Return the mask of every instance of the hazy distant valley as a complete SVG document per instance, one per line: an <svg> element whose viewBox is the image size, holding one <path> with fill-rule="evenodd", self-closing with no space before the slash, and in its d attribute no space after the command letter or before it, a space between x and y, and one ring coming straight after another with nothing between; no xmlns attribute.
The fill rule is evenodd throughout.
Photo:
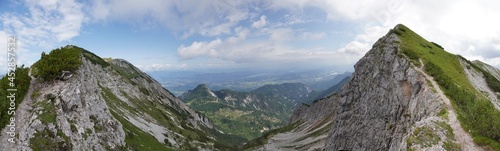
<svg viewBox="0 0 500 151"><path fill-rule="evenodd" d="M301 83L306 85L314 90L319 91L325 90L339 82L347 76L350 76L351 72L341 71L336 71L333 69L319 69L315 70L283 71L236 71L232 72L220 71L167 71L147 72L166 88L177 96L178 96L185 92L194 88L200 84L204 84L209 85L212 90L230 89L231 90L248 92L262 86L269 84L297 83Z"/></svg>

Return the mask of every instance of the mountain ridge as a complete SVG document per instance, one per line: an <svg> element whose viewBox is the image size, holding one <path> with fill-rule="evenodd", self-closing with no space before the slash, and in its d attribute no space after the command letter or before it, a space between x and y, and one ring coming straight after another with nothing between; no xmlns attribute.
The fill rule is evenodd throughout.
<svg viewBox="0 0 500 151"><path fill-rule="evenodd" d="M107 61L84 49L76 46L66 46L53 50L49 54L43 53L41 59L31 67L31 71L35 71L29 92L19 106L17 111L15 124L20 126L16 131L20 134L14 138L16 143L6 142L8 135L2 135L2 145L0 150L8 150L12 149L23 150L82 150L86 149L103 150L172 150L176 149L187 150L201 148L213 150L217 149L230 148L230 142L239 138L220 133L209 119L188 107L156 81L125 60L121 59L107 59ZM69 78L64 80L57 78L63 70L70 72ZM80 56L69 59L57 59L67 55ZM47 60L52 60L50 65ZM61 66L66 64L70 66Z"/></svg>
<svg viewBox="0 0 500 151"><path fill-rule="evenodd" d="M334 150L482 150L492 149L499 150L496 134L500 134L499 124L487 119L479 117L474 112L483 114L495 119L500 118L499 112L490 104L497 99L485 101L485 97L478 92L479 85L494 91L493 85L499 81L491 79L481 84L475 85L470 84L471 76L467 77L465 71L478 73L476 77L483 79L488 76L488 72L482 71L466 61L460 62L460 56L453 55L447 52L439 45L424 39L405 26L400 24L390 31L376 42L371 49L355 64L355 71L352 77L339 93L316 101L310 105L303 105L296 108L290 119L289 125L247 143L243 148L255 150L313 150L317 149ZM475 102L474 106L467 102Z"/></svg>

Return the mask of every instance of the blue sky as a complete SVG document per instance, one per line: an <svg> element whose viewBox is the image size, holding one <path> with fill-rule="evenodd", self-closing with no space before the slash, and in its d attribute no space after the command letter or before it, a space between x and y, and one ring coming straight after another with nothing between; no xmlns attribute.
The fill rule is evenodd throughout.
<svg viewBox="0 0 500 151"><path fill-rule="evenodd" d="M164 1L148 0L141 1L131 0L92 0L88 1L68 0L0 0L0 48L6 48L7 38L12 35L18 37L19 63L30 65L38 60L42 51L47 52L55 48L70 44L80 46L97 54L102 57L124 58L145 71L192 70L230 70L263 68L268 69L309 69L329 67L340 71L353 70L352 65L369 50L374 42L398 23L403 23L427 39L439 43L449 51L473 60L478 59L500 68L500 22L497 18L500 12L496 7L500 2L492 0L469 1L465 0L445 0L437 2L429 0L416 1L404 0L354 0L350 1L330 0L297 0L293 1L279 0L272 1L258 0L235 1L231 0L168 0ZM0 55L0 70L6 71L6 49Z"/></svg>

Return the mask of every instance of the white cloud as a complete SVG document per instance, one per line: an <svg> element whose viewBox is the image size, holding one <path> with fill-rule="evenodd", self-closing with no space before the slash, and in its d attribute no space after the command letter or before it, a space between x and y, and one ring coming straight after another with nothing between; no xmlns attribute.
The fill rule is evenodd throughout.
<svg viewBox="0 0 500 151"><path fill-rule="evenodd" d="M212 56L210 57L218 56L218 52L217 49L222 43L223 42L219 39L217 39L210 42L193 42L190 46L184 47L186 46L182 45L178 48L178 52L181 57L185 59L189 59L194 58L200 56Z"/></svg>
<svg viewBox="0 0 500 151"><path fill-rule="evenodd" d="M265 26L266 24L266 16L264 15L262 15L258 21L254 22L253 21L252 27L257 28L261 28Z"/></svg>
<svg viewBox="0 0 500 151"><path fill-rule="evenodd" d="M109 0L105 1L101 0L94 0L94 3L90 7L91 13L94 19L107 21L110 20L116 20L129 22L140 26L144 26L143 22L148 22L155 26L162 27L166 27L176 32L181 33L181 38L186 38L195 34L199 34L205 36L216 36L229 34L232 28L237 25L240 21L247 19L249 17L248 10L242 2L238 1L221 1L217 0L197 1L174 0L170 1L156 1L152 0L148 1L122 0Z"/></svg>
<svg viewBox="0 0 500 151"><path fill-rule="evenodd" d="M327 15L328 19L334 19L332 20L340 19L355 20L359 20L366 19L371 17L373 13L383 9L388 6L392 6L398 4L399 2L395 0L352 0L348 1L338 0L296 0L292 1L284 0L277 0L273 1L270 1L269 4L272 9L285 9L294 11L297 10L301 10L308 7L313 7L318 8L324 11Z"/></svg>
<svg viewBox="0 0 500 151"><path fill-rule="evenodd" d="M59 42L71 40L74 37L78 36L80 32L82 24L85 18L81 10L83 5L73 0L52 1L50 0L26 0L24 3L29 10L28 14L5 13L0 16L4 28L3 31L18 36L20 40L30 45L35 45L45 47L52 47L53 42Z"/></svg>
<svg viewBox="0 0 500 151"><path fill-rule="evenodd" d="M309 32L295 33L292 29L286 28L266 29L264 33L266 38L262 39L257 39L253 37L246 37L250 30L237 28L241 36L235 37L230 37L226 39L217 39L210 41L196 41L189 45L185 46L183 45L178 48L178 53L181 58L187 60L193 59L198 57L215 59L232 62L242 65L253 65L263 67L282 67L298 65L306 66L311 65L332 65L345 66L344 70L349 70L352 64L356 62L367 51L371 48L371 44L367 44L376 41L379 37L376 35L384 35L387 30L380 28L369 28L365 29L367 34L358 36L355 41L350 43L344 48L337 50L330 48L316 47L318 48L300 49L294 48L289 46L289 41L295 37L302 38L323 38L326 33L315 33Z"/></svg>
<svg viewBox="0 0 500 151"><path fill-rule="evenodd" d="M326 38L327 36L325 32L314 33L312 32L303 32L300 37L305 40L317 40Z"/></svg>
<svg viewBox="0 0 500 151"><path fill-rule="evenodd" d="M399 14L394 14L392 24L399 23L403 23L408 26L428 40L437 42L450 52L459 54L469 59L477 58L479 54L481 61L488 63L496 63L491 61L500 58L500 53L494 46L500 44L500 20L491 19L500 16L500 12L495 6L500 5L500 1L485 0L475 1L459 0L457 1L447 0L433 5L429 5L430 1L415 2L409 1L404 10Z"/></svg>
<svg viewBox="0 0 500 151"><path fill-rule="evenodd" d="M185 69L189 67L187 64L153 64L149 65L137 65L138 68L142 71L146 72L157 71L174 70Z"/></svg>
<svg viewBox="0 0 500 151"><path fill-rule="evenodd" d="M268 31L270 34L270 40L275 41L286 41L292 39L294 34L293 32L294 32L292 28L279 28L275 29L272 29Z"/></svg>
<svg viewBox="0 0 500 151"><path fill-rule="evenodd" d="M95 21L101 21L107 18L108 17L110 12L108 8L106 8L106 4L105 4L104 0L93 0L92 7L90 7L89 11Z"/></svg>
<svg viewBox="0 0 500 151"><path fill-rule="evenodd" d="M365 27L362 34L356 36L355 40L352 41L342 48L339 49L339 53L341 53L347 57L350 57L354 62L350 61L353 63L363 56L366 52L370 50L372 45L381 37L385 35L388 32L389 28L386 28L378 26L372 26L374 27L369 26L371 27Z"/></svg>
<svg viewBox="0 0 500 151"><path fill-rule="evenodd" d="M477 59L498 66L497 60L500 60L500 52L495 46L500 45L500 25L500 20L491 19L500 16L500 12L495 6L500 5L500 1L486 0L474 1L460 0L456 1L448 0L438 2L429 0L417 1L386 1L371 5L373 1L356 0L347 2L329 1L294 1L293 3L281 4L280 1L275 1L276 7L292 8L303 8L301 6L311 6L321 8L327 13L330 20L349 20L365 26L365 30L359 33L356 39L346 45L341 51L361 53L363 48L367 52L367 46L371 46L382 34L368 34L366 28L378 28L379 33L384 33L399 23L405 24L413 30L428 40L437 42L450 52L459 54L472 60ZM351 8L355 4L360 6L357 8ZM363 4L358 4L361 2L367 2ZM319 5L324 3L324 7ZM363 38L368 40L360 40Z"/></svg>

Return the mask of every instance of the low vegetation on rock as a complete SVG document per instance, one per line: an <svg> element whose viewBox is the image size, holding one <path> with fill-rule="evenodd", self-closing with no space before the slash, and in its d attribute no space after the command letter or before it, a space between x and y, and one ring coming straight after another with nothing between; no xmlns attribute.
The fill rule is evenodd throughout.
<svg viewBox="0 0 500 151"><path fill-rule="evenodd" d="M14 114L13 111L15 111L24 98L29 89L31 77L27 74L29 73L29 68L24 67L24 65L16 68L14 72L10 72L0 79L0 97L0 112L0 129L3 129L9 123L11 118ZM15 93L15 99L12 103L10 99L6 97L12 93ZM18 91L13 92L9 92L8 89L15 89ZM0 134L1 136L5 134Z"/></svg>
<svg viewBox="0 0 500 151"><path fill-rule="evenodd" d="M444 92L452 101L454 107L457 112L460 121L466 130L469 130L477 144L489 146L496 150L500 150L500 111L496 110L493 105L470 84L459 62L459 59L465 59L460 56L446 52L442 47L435 43L429 42L403 25L398 25L396 29L392 30L401 38L401 48L403 52L415 65L420 66L420 59L424 64L426 72L434 77L436 81ZM488 85L493 91L500 92L500 82L489 73L477 67L472 63L469 62L474 68L482 72Z"/></svg>

